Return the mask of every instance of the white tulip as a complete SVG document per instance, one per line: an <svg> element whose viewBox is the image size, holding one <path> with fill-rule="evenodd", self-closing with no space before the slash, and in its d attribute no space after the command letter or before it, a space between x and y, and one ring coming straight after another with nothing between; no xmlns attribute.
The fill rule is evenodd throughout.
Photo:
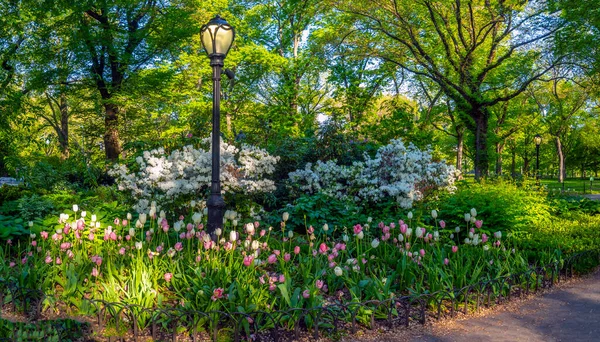
<svg viewBox="0 0 600 342"><path fill-rule="evenodd" d="M403 242L404 240L404 236L401 234L399 234L397 239L398 239L399 242Z"/></svg>
<svg viewBox="0 0 600 342"><path fill-rule="evenodd" d="M372 240L371 244L372 248L377 248L379 246L380 242L376 237L374 240Z"/></svg>
<svg viewBox="0 0 600 342"><path fill-rule="evenodd" d="M85 218L87 214L87 212L86 211L82 211L80 215L81 215L82 218Z"/></svg>
<svg viewBox="0 0 600 342"><path fill-rule="evenodd" d="M439 233L438 231L434 231L433 234L434 241L438 241L439 239Z"/></svg>
<svg viewBox="0 0 600 342"><path fill-rule="evenodd" d="M464 243L466 244L470 244L471 242L469 238L465 238Z"/></svg>
<svg viewBox="0 0 600 342"><path fill-rule="evenodd" d="M141 250L143 245L143 243L141 242L135 242L135 247L137 250Z"/></svg>
<svg viewBox="0 0 600 342"><path fill-rule="evenodd" d="M454 233L450 234L450 239L453 239L454 238L454 234L452 234Z"/></svg>
<svg viewBox="0 0 600 342"><path fill-rule="evenodd" d="M334 269L334 271L335 275L339 277L340 276L343 274L343 270L338 266L337 265Z"/></svg>
<svg viewBox="0 0 600 342"><path fill-rule="evenodd" d="M74 204L72 208L74 212L80 211L79 210L79 208L77 204Z"/></svg>
<svg viewBox="0 0 600 342"><path fill-rule="evenodd" d="M192 221L196 224L197 224L201 221L202 217L202 214L201 214L197 212L192 215Z"/></svg>
<svg viewBox="0 0 600 342"><path fill-rule="evenodd" d="M477 216L477 212L475 208L472 208L470 211L470 213L472 217L476 217Z"/></svg>
<svg viewBox="0 0 600 342"><path fill-rule="evenodd" d="M33 221L29 221L28 224L28 225L30 228L33 227L34 224Z"/></svg>
<svg viewBox="0 0 600 342"><path fill-rule="evenodd" d="M154 207L152 207L149 212L149 216L151 217L155 217L156 213L156 208Z"/></svg>
<svg viewBox="0 0 600 342"><path fill-rule="evenodd" d="M260 246L260 245L259 241L256 240L252 241L252 242L251 246L253 250L258 250Z"/></svg>
<svg viewBox="0 0 600 342"><path fill-rule="evenodd" d="M252 223L247 223L245 227L246 229L247 234L251 235L254 234L255 230L254 224Z"/></svg>
<svg viewBox="0 0 600 342"><path fill-rule="evenodd" d="M470 238L472 239L474 236L475 235L471 232L470 231L468 235L469 237Z"/></svg>
<svg viewBox="0 0 600 342"><path fill-rule="evenodd" d="M183 223L183 221L176 221L173 226L173 229L176 231L174 232L179 232L181 230Z"/></svg>
<svg viewBox="0 0 600 342"><path fill-rule="evenodd" d="M132 214L131 213L127 213L127 218L130 222L132 219ZM96 217L94 215L91 217Z"/></svg>
<svg viewBox="0 0 600 342"><path fill-rule="evenodd" d="M215 235L218 236L220 236L222 234L222 230L219 228L218 227L215 231Z"/></svg>
<svg viewBox="0 0 600 342"><path fill-rule="evenodd" d="M413 213L412 212L408 212L407 217L410 221L413 217Z"/></svg>
<svg viewBox="0 0 600 342"><path fill-rule="evenodd" d="M415 231L415 235L417 238L421 238L423 236L423 232L422 228L418 227L417 227Z"/></svg>
<svg viewBox="0 0 600 342"><path fill-rule="evenodd" d="M329 227L327 223L326 222L323 226L323 231L327 232L329 229Z"/></svg>
<svg viewBox="0 0 600 342"><path fill-rule="evenodd" d="M101 223L100 222L96 222L95 226L96 228L100 228L101 227Z"/></svg>
<svg viewBox="0 0 600 342"><path fill-rule="evenodd" d="M362 231L361 230L357 236L359 239L363 239L364 237L364 232Z"/></svg>
<svg viewBox="0 0 600 342"><path fill-rule="evenodd" d="M238 223L239 222L235 219L232 220L232 225L233 227L237 227Z"/></svg>
<svg viewBox="0 0 600 342"><path fill-rule="evenodd" d="M498 231L494 233L494 237L497 239L501 239L502 235L502 232L500 231Z"/></svg>
<svg viewBox="0 0 600 342"><path fill-rule="evenodd" d="M472 216L471 217L470 222L474 224L476 222L476 218Z"/></svg>
<svg viewBox="0 0 600 342"><path fill-rule="evenodd" d="M135 230L134 228L130 228L129 231L129 235L133 237L134 235L135 237Z"/></svg>
<svg viewBox="0 0 600 342"><path fill-rule="evenodd" d="M460 228L458 225L455 229L455 232L458 233L460 232Z"/></svg>
<svg viewBox="0 0 600 342"><path fill-rule="evenodd" d="M164 219L166 218L166 214L164 210L161 210L159 214L160 217Z"/></svg>
<svg viewBox="0 0 600 342"><path fill-rule="evenodd" d="M407 238L411 236L412 236L413 231L412 228L407 228L406 233L407 234L405 234Z"/></svg>
<svg viewBox="0 0 600 342"><path fill-rule="evenodd" d="M294 233L293 232L291 229L289 232L288 230L288 238L291 238L289 239L293 238Z"/></svg>
<svg viewBox="0 0 600 342"><path fill-rule="evenodd" d="M464 218L466 222L470 222L471 218L471 217L470 213L465 213Z"/></svg>
<svg viewBox="0 0 600 342"><path fill-rule="evenodd" d="M140 215L139 213L139 221L143 226L146 223L147 219L147 215L145 213L141 213Z"/></svg>
<svg viewBox="0 0 600 342"><path fill-rule="evenodd" d="M135 224L135 227L138 228L142 228L143 226L143 225L140 221L139 219L138 219Z"/></svg>
<svg viewBox="0 0 600 342"><path fill-rule="evenodd" d="M237 232L233 231L231 231L230 234L230 240L231 242L235 242L237 239Z"/></svg>
<svg viewBox="0 0 600 342"><path fill-rule="evenodd" d="M342 240L345 242L348 242L349 240L349 236L345 234L342 236Z"/></svg>
<svg viewBox="0 0 600 342"><path fill-rule="evenodd" d="M36 235L37 234L34 233L30 234L30 238L33 239L37 238L36 237Z"/></svg>
<svg viewBox="0 0 600 342"><path fill-rule="evenodd" d="M437 211L436 210L432 210L431 213L432 218L437 219L438 215Z"/></svg>
<svg viewBox="0 0 600 342"><path fill-rule="evenodd" d="M91 220L92 222L96 222L97 218L98 217L94 214L91 215Z"/></svg>
<svg viewBox="0 0 600 342"><path fill-rule="evenodd" d="M484 251L488 251L489 249L489 244L488 246L487 244L483 246Z"/></svg>
<svg viewBox="0 0 600 342"><path fill-rule="evenodd" d="M282 216L283 221L286 222L287 222L287 221L289 218L289 214L288 212L284 212Z"/></svg>
<svg viewBox="0 0 600 342"><path fill-rule="evenodd" d="M373 219L371 218L373 217L368 217L367 220L368 223L371 223Z"/></svg>
<svg viewBox="0 0 600 342"><path fill-rule="evenodd" d="M196 205L197 204L195 200L191 200L190 204L191 208L194 208Z"/></svg>

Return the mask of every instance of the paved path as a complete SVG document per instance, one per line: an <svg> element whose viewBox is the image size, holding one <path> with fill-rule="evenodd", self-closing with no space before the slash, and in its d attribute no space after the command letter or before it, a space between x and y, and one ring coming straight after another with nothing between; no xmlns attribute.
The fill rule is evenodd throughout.
<svg viewBox="0 0 600 342"><path fill-rule="evenodd" d="M586 195L582 195L585 197L592 200L600 201L600 194L590 194Z"/></svg>
<svg viewBox="0 0 600 342"><path fill-rule="evenodd" d="M468 317L447 322L435 323L428 327L420 327L407 331L370 337L343 339L350 341L407 342L425 341L430 342L473 341L481 342L486 341L539 341L600 342L600 270L589 277L584 279L575 280L570 283L541 296L519 302L514 302L493 310L484 316L476 317Z"/></svg>
<svg viewBox="0 0 600 342"><path fill-rule="evenodd" d="M4 184L16 186L16 185L20 184L20 181L14 178L8 177L0 177L0 187Z"/></svg>

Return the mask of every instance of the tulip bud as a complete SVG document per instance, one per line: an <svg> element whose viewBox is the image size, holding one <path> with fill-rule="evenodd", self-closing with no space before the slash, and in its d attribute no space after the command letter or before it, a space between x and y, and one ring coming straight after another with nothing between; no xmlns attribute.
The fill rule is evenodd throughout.
<svg viewBox="0 0 600 342"><path fill-rule="evenodd" d="M472 217L476 217L477 216L477 212L475 208L472 208L470 211L470 213Z"/></svg>
<svg viewBox="0 0 600 342"><path fill-rule="evenodd" d="M413 213L411 212L410 211L407 215L407 217L409 220L413 218Z"/></svg>
<svg viewBox="0 0 600 342"><path fill-rule="evenodd" d="M470 222L471 218L471 217L470 213L465 213L464 216L465 222Z"/></svg>
<svg viewBox="0 0 600 342"><path fill-rule="evenodd" d="M323 231L327 232L329 229L328 225L326 222L323 226Z"/></svg>
<svg viewBox="0 0 600 342"><path fill-rule="evenodd" d="M287 222L287 221L289 218L289 214L288 212L284 212L282 216L283 221L286 222Z"/></svg>
<svg viewBox="0 0 600 342"><path fill-rule="evenodd" d="M432 210L431 213L432 218L436 219L438 216L438 214L436 210Z"/></svg>

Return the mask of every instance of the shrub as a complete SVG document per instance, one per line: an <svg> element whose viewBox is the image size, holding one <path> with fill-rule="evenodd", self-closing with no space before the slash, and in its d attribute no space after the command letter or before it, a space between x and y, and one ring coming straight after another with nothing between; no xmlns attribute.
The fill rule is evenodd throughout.
<svg viewBox="0 0 600 342"><path fill-rule="evenodd" d="M21 198L18 205L20 217L26 221L31 221L36 218L43 217L51 212L54 208L54 207L51 201L35 194L30 196Z"/></svg>
<svg viewBox="0 0 600 342"><path fill-rule="evenodd" d="M458 173L454 167L448 165L444 162L433 162L430 151L421 151L411 143L407 148L399 138L398 140L392 140L389 144L378 149L376 156L372 158L365 154L365 162L354 162L351 166L340 165L332 160L326 162L318 161L315 165L308 163L304 169L290 173L289 177L293 187L306 194L321 193L340 200L376 203L392 198L396 200L402 208L410 208L415 200L419 200L427 193L436 189L454 189L454 182Z"/></svg>
<svg viewBox="0 0 600 342"><path fill-rule="evenodd" d="M446 217L453 217L447 224L451 227L465 223L460 218L472 208L476 208L481 215L486 218L484 224L492 230L511 231L527 230L534 226L544 225L551 221L550 206L545 193L537 191L529 191L507 182L500 181L496 183L475 184L463 182L455 193L441 195L437 206Z"/></svg>
<svg viewBox="0 0 600 342"><path fill-rule="evenodd" d="M134 208L139 212L147 212L151 201L156 201L161 205L172 205L179 208L204 193L209 189L211 182L211 160L210 138L203 140L206 148L196 148L189 145L180 150L175 150L168 156L162 148L149 151L145 151L142 156L138 156L134 165L130 167L123 165L116 165L109 173L115 177L119 190L128 191L136 203ZM221 183L222 189L226 194L239 193L249 194L273 191L275 187L273 181L264 177L273 173L278 157L271 156L265 150L245 144L239 148L221 141Z"/></svg>

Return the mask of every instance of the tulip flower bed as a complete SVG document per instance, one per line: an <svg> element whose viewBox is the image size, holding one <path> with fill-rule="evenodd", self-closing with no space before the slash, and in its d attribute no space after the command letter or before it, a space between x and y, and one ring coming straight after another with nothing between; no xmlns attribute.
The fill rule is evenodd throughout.
<svg viewBox="0 0 600 342"><path fill-rule="evenodd" d="M313 308L335 303L363 302L464 287L488 279L493 279L526 270L529 266L520 251L506 245L501 233L486 228L474 209L464 215L464 224L449 228L434 209L431 214L435 225L427 227L415 222L411 213L392 222L358 222L351 228L321 226L323 234L316 235L313 226L301 233L285 229L289 215L285 212L278 227L266 227L257 222L246 222L235 212L227 211L223 230L218 230L216 243L204 232L205 216L196 211L173 219L151 207L150 212L107 220L79 210L75 205L73 210L67 211L51 224L32 223L30 240L9 241L1 248L0 275L24 288L40 289L45 295L43 308L52 311L64 311L74 315L88 313L92 310L87 299L121 303L138 307L135 317L137 328L144 330L150 325L151 313L142 308L175 307L205 312L258 312L275 313L280 310ZM289 319L287 327L293 329L296 324L310 325L310 321L298 322L301 312L298 317ZM361 311L355 319L367 324L371 313ZM197 320L197 327L208 328L208 316ZM540 264L546 264L549 260L539 260ZM228 322L219 322L224 328Z"/></svg>

